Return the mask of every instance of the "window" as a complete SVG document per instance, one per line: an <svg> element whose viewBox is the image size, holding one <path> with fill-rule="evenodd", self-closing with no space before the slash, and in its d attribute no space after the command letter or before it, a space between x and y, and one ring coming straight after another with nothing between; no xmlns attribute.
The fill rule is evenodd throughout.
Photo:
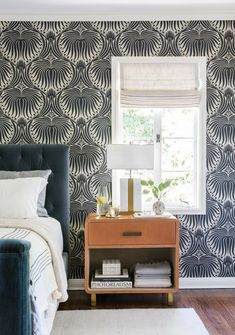
<svg viewBox="0 0 235 335"><path fill-rule="evenodd" d="M204 58L164 57L149 58L145 57L114 57L112 61L112 87L113 91L112 110L112 143L119 143L152 144L154 148L154 171L146 170L133 171L133 176L138 178L145 179L149 178L153 179L158 183L166 179L182 177L181 181L167 192L164 199L167 209L176 214L205 214L206 195L205 180L205 138L206 110L205 106L206 98L205 92L206 84L206 63ZM128 171L113 171L113 199L117 204L119 191L120 178L128 177ZM153 200L147 196L142 195L142 210L151 210ZM156 78L151 74L157 72L158 83L155 88ZM169 77L168 70L174 74ZM132 90L125 89L129 85ZM168 74L165 81L164 73ZM131 64L130 71L127 64ZM126 75L126 83L124 80Z"/></svg>

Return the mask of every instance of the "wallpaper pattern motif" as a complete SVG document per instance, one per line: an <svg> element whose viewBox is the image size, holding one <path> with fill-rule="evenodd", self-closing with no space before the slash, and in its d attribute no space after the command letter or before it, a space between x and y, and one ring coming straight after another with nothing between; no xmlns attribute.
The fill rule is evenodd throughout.
<svg viewBox="0 0 235 335"><path fill-rule="evenodd" d="M71 146L71 174L70 178L71 196L71 233L70 240L72 259L71 277L83 277L83 268L84 220L89 212L94 211L98 185L110 183L110 175L106 168L106 145L110 142L111 128L111 77L110 64L111 56L208 56L208 92L207 147L207 215L181 216L181 276L235 276L235 82L235 21L165 21L159 22L0 22L0 143L65 143Z"/></svg>

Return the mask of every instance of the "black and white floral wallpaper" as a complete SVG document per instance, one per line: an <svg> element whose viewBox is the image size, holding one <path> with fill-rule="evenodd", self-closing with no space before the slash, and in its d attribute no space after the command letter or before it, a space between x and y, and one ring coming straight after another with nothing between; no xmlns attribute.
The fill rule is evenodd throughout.
<svg viewBox="0 0 235 335"><path fill-rule="evenodd" d="M70 240L72 261L71 278L83 277L84 240L83 235L84 221L88 213L96 209L95 201L98 185L111 182L110 176L106 168L106 146L111 137L111 80L110 61L112 56L207 56L208 99L207 140L207 215L181 216L182 225L181 234L181 277L235 276L235 83L235 21L158 21L154 22L0 22L0 143L64 143L71 146L71 175L70 179L71 195L71 235Z"/></svg>

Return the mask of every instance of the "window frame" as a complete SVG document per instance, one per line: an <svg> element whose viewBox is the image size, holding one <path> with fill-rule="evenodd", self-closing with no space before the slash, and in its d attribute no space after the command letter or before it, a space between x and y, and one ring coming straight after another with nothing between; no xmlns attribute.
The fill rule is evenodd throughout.
<svg viewBox="0 0 235 335"><path fill-rule="evenodd" d="M123 57L111 57L111 66L112 108L112 143L115 144L121 143L120 132L121 121L120 112L120 65L127 63L143 63L147 64L156 63L192 63L197 64L199 71L201 81L200 84L200 97L201 95L199 113L197 118L198 126L195 130L197 133L197 153L196 157L197 161L196 163L197 167L196 171L197 175L197 188L198 192L195 207L166 208L174 214L206 214L206 118L207 114L206 103L206 73L207 57L146 57L125 56ZM112 170L112 195L113 203L118 204L119 200L120 188L118 176L118 171ZM160 146L154 141L155 150L159 150ZM156 165L154 168L154 176L156 173Z"/></svg>

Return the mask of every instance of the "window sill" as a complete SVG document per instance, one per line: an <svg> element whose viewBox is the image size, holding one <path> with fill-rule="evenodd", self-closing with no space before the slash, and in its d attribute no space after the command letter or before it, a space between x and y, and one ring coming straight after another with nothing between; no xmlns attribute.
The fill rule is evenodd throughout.
<svg viewBox="0 0 235 335"><path fill-rule="evenodd" d="M181 209L177 208L179 209L173 208L166 208L167 210L168 211L175 215L206 215L206 211L204 209L200 208L183 208Z"/></svg>

